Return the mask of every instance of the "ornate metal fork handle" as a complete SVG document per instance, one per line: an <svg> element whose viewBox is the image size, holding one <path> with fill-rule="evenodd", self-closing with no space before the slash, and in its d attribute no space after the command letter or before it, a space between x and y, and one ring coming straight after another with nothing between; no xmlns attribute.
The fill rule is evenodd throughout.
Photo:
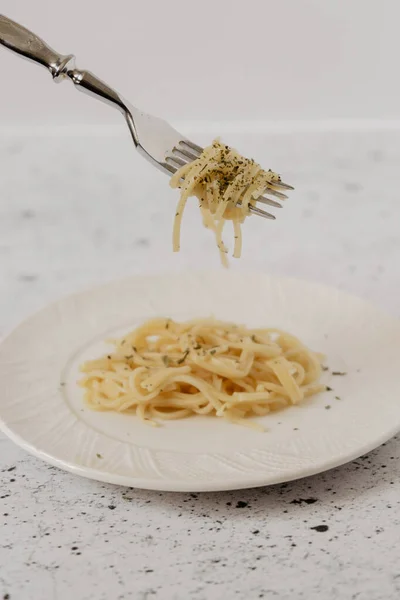
<svg viewBox="0 0 400 600"><path fill-rule="evenodd" d="M79 90L94 96L116 107L127 117L130 113L125 101L118 93L89 71L77 69L75 65L75 55L63 55L58 53L50 47L39 37L19 24L0 14L0 44L27 59L48 69L52 76L54 81L58 83L69 78ZM135 143L139 143L136 137Z"/></svg>

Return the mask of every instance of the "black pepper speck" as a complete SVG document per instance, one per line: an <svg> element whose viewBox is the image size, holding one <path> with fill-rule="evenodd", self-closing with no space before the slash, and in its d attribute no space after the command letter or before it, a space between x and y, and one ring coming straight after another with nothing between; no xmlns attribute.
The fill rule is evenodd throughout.
<svg viewBox="0 0 400 600"><path fill-rule="evenodd" d="M317 526L316 526L309 528L318 532L324 532L328 531L329 527L326 525L319 525Z"/></svg>
<svg viewBox="0 0 400 600"><path fill-rule="evenodd" d="M319 500L316 498L298 498L300 499L295 499L291 501L291 504L298 504L300 505L304 503L307 504L313 504L317 502Z"/></svg>

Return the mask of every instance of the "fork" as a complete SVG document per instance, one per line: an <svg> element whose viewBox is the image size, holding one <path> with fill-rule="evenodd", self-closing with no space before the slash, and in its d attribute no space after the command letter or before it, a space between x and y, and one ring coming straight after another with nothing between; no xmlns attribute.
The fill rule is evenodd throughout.
<svg viewBox="0 0 400 600"><path fill-rule="evenodd" d="M173 174L181 167L197 159L203 153L203 148L189 140L177 131L164 120L145 113L124 100L119 94L89 71L76 69L74 55L61 55L48 46L44 41L21 25L0 14L0 44L25 58L45 67L49 70L55 82L59 82L69 78L79 90L85 92L119 109L125 118L135 145L138 151L154 165L169 175ZM280 190L293 190L292 186L279 181L266 188L263 196L258 197L257 201L280 209L282 205L267 196L272 196L282 200L288 197ZM257 206L249 205L250 212L259 216L270 219L275 219L274 215L261 209Z"/></svg>

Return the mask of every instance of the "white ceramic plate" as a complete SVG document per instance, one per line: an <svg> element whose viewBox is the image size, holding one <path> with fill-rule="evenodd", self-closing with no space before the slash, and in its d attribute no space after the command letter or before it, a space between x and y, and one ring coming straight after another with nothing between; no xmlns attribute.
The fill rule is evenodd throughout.
<svg viewBox="0 0 400 600"><path fill-rule="evenodd" d="M47 462L74 473L102 481L142 488L176 491L203 491L233 489L272 484L311 475L347 462L378 446L400 430L400 323L361 300L329 288L296 280L269 277L261 274L218 272L128 279L61 300L31 317L16 329L0 346L0 424L3 431L19 445ZM90 411L82 403L82 391L77 385L79 364L86 359L95 357L106 350L105 338L125 332L153 315L184 319L212 314L219 318L257 326L279 327L297 335L311 348L325 353L330 370L348 373L344 375L324 374L326 383L333 388L297 407L293 407L260 419L267 431L260 433L216 418L195 417L152 428L133 416Z"/></svg>

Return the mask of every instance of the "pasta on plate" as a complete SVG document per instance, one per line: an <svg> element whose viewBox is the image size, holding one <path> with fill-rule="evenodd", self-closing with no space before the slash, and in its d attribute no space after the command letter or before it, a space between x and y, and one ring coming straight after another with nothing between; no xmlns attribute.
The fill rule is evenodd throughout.
<svg viewBox="0 0 400 600"><path fill-rule="evenodd" d="M86 404L92 409L134 413L143 420L155 425L161 420L178 419L195 415L207 415L257 427L248 417L264 416L270 412L300 403L306 398L326 389L319 381L321 374L321 356L311 351L292 335L275 329L253 329L213 319L197 319L180 323L169 319L159 318L148 321L122 338L111 341L114 347L111 353L95 360L88 361L81 366L83 377L79 384L84 388Z"/></svg>

